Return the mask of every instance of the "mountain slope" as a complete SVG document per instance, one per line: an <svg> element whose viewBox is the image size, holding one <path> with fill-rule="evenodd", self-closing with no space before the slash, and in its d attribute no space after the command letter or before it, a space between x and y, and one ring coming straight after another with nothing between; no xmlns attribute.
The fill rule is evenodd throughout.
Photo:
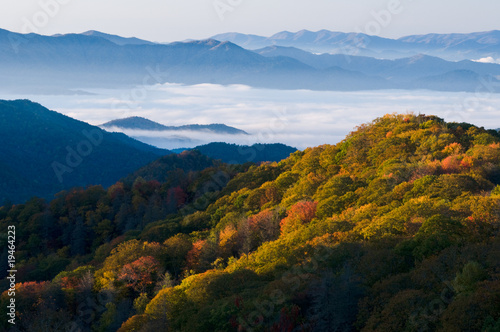
<svg viewBox="0 0 500 332"><path fill-rule="evenodd" d="M40 105L26 100L16 101L0 101L0 132L2 143L0 147L0 159L2 166L0 170L1 185L0 192L0 201L9 200L16 202L22 201L34 196L49 198L59 191L77 186L86 186L92 184L101 184L108 187L120 178L162 155L170 153L169 151L155 148L132 139L122 134L112 134L95 127L46 109Z"/></svg>
<svg viewBox="0 0 500 332"><path fill-rule="evenodd" d="M134 317L122 325L123 332L139 323L152 327L166 320L180 331L213 330L230 330L228 321L237 329L279 330L285 325L291 330L310 326L313 331L352 330L399 331L402 327L428 327L433 330L458 328L480 331L484 325L493 326L500 317L497 312L500 285L495 272L500 263L497 253L500 244L497 237L500 228L499 185L500 135L468 124L447 123L435 116L389 115L361 127L336 146L327 145L296 153L278 165L252 169L230 181L219 200L201 213L185 217L184 221L203 220L211 216L212 228L210 235L194 243L186 262L188 268L199 273L183 279L181 284L161 291L149 302L144 315ZM437 303L438 299L442 309L436 315L415 314L420 308ZM97 279L114 269L109 265L96 273ZM257 183L258 172L267 172L271 178ZM482 310L469 311L471 303ZM263 316L256 322L252 318L259 313ZM220 250L211 256L215 245ZM489 172L489 163L495 164Z"/></svg>

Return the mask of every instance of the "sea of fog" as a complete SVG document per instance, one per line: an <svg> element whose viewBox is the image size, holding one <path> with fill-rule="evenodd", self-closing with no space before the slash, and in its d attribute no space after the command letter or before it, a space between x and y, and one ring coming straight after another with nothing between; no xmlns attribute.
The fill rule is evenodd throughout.
<svg viewBox="0 0 500 332"><path fill-rule="evenodd" d="M202 84L190 86L175 84L165 84L153 86L125 89L87 90L75 95L7 95L0 93L0 99L30 99L50 109L94 125L99 125L108 121L133 116L140 116L170 126L221 123L244 130L251 135L214 135L206 133L129 131L125 133L164 148L192 147L214 141L242 144L265 143L283 143L302 149L323 144L334 144L340 141L357 126L389 113L404 113L408 112L437 115L448 121L467 122L490 129L500 128L500 94L478 93L390 90L352 92L260 89L241 85L226 86L211 84Z"/></svg>

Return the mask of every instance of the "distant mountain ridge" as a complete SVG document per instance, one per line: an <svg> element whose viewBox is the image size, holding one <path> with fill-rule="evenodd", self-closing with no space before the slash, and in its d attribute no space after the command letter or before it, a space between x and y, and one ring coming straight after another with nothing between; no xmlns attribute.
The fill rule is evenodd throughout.
<svg viewBox="0 0 500 332"><path fill-rule="evenodd" d="M203 83L228 84L244 84L257 87L283 89L350 90L391 87L383 79L341 69L334 71L319 71L294 59L285 57L275 58L267 58L228 42L220 42L212 39L200 41L178 42L165 45L118 45L103 38L99 37L74 34L51 37L33 34L25 35L0 30L0 69L3 74L4 80L0 82L0 88L10 91L16 88L24 91L28 88L51 92L50 88L78 89L96 87L113 87L132 86L144 83L147 77L147 84L170 83L196 84Z"/></svg>
<svg viewBox="0 0 500 332"><path fill-rule="evenodd" d="M273 46L294 47L315 53L323 53L357 55L393 59L413 56L421 53L453 61L478 59L490 56L496 59L500 58L500 31L497 30L464 34L434 34L405 36L398 39L392 39L369 35L362 33L352 33L336 32L325 30L314 32L306 30L295 32L282 31L269 37L248 34L232 33L219 34L210 38L222 41L229 41L248 49L258 49Z"/></svg>
<svg viewBox="0 0 500 332"><path fill-rule="evenodd" d="M219 34L210 38L221 41L228 41L248 49L256 49L271 46L292 46L313 52L340 53L345 53L357 48L361 53L368 52L368 54L358 54L369 56L376 52L388 55L392 53L398 57L407 57L422 53L435 56L443 56L448 53L454 60L472 59L468 56L475 54L487 54L491 56L500 52L500 30L468 33L452 33L444 34L434 33L419 35L409 35L395 39L376 36L363 33L329 31L325 29L315 32L304 29L296 32L282 31L268 37L251 34L244 34L234 32ZM160 45L169 43L157 43L133 37L122 37L93 30L81 33L80 35L99 37L120 45ZM432 54L437 51L440 54Z"/></svg>
<svg viewBox="0 0 500 332"><path fill-rule="evenodd" d="M318 69L326 69L332 67L339 67L348 70L356 70L372 76L378 76L390 80L398 80L402 81L421 80L425 78L440 75L459 70L475 71L479 76L495 75L500 76L500 65L464 60L457 62L450 62L437 57L421 54L416 55L411 57L391 60L373 58L361 56L346 56L342 54L313 54L293 47L270 46L262 49L255 50L256 53L268 57L288 56Z"/></svg>
<svg viewBox="0 0 500 332"><path fill-rule="evenodd" d="M142 117L134 116L128 118L113 120L100 125L100 127L108 129L116 128L136 130L159 131L196 131L209 132L221 134L238 135L248 135L248 133L242 130L222 124L209 124L207 125L193 124L178 126L166 126Z"/></svg>

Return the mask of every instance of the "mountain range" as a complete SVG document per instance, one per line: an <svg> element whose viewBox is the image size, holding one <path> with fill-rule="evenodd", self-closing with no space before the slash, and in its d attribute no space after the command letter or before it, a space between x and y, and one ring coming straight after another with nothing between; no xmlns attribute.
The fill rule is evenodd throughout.
<svg viewBox="0 0 500 332"><path fill-rule="evenodd" d="M0 89L9 92L64 93L96 87L130 87L138 85L150 85L167 82L189 84L209 83L222 84L244 84L256 87L282 89L337 90L341 91L383 89L424 89L454 91L474 91L486 81L495 88L499 81L500 65L467 61L454 62L432 57L446 51L463 56L459 60L483 57L500 58L496 52L499 48L498 31L465 35L453 35L411 36L395 40L359 34L346 34L323 31L317 32L281 33L270 39L262 37L236 34L219 35L207 40L160 44L94 32L51 36L43 36L35 34L23 35L0 29L0 68L1 76ZM315 55L310 52L332 52L331 45L337 45L359 39L363 40L366 47L358 48L357 52L334 51L341 55ZM398 56L387 56L379 52L382 48L398 50ZM235 43L251 48L259 48L256 52L243 48ZM317 44L325 49L313 49L308 46ZM358 57L365 54L371 57Z"/></svg>
<svg viewBox="0 0 500 332"><path fill-rule="evenodd" d="M237 33L226 33L213 36L212 38L221 41L229 41L248 49L257 49L272 46L296 47L309 52L369 56L379 58L393 59L413 56L419 54L425 54L439 57L452 61L479 59L489 57L500 60L500 31L497 30L465 34L440 34L412 35L394 39L385 38L359 33L347 33L322 30L316 32L302 30L295 33L286 31L280 32L269 37Z"/></svg>
<svg viewBox="0 0 500 332"><path fill-rule="evenodd" d="M255 50L256 53L268 57L275 57L284 56L293 58L317 69L326 69L335 66L354 71L360 71L369 75L378 76L388 79L412 79L460 70L470 70L484 76L490 74L496 76L500 76L500 65L494 64L483 63L467 60L455 62L446 61L440 58L423 54L419 54L411 57L390 60L386 59L380 59L362 56L346 56L342 54L313 54L294 47L271 46L261 49Z"/></svg>

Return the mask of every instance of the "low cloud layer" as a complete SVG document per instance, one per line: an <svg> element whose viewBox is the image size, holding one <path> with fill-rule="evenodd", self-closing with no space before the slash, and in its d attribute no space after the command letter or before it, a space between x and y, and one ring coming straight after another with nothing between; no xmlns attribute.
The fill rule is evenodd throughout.
<svg viewBox="0 0 500 332"><path fill-rule="evenodd" d="M121 132L129 136L148 144L167 149L192 148L201 145L207 144L213 142L224 142L242 145L252 145L256 143L270 143L267 141L260 141L258 136L239 134L237 135L223 134L208 131L177 130L173 131L169 130L161 131L135 130L114 127L102 128L111 132Z"/></svg>
<svg viewBox="0 0 500 332"><path fill-rule="evenodd" d="M193 146L183 144L183 137L192 140L195 145L216 141L221 141L240 144L267 143L283 143L302 149L327 143L336 144L357 126L389 113L402 113L409 112L438 115L448 121L467 122L488 128L500 128L498 108L500 104L500 94L489 93L487 87L478 87L478 93L388 90L382 91L347 92L296 90L292 91L257 89L242 85L225 86L210 84L187 86L176 84L165 84L145 88L141 87L129 90L91 90L96 95L84 96L51 96L47 95L27 96L0 95L2 99L28 98L51 109L94 125L99 125L108 121L133 116L141 116L168 126L221 123L247 131L250 136L217 135L188 132L125 132L129 135L166 143L165 139L175 136L179 145L161 146L171 148Z"/></svg>
<svg viewBox="0 0 500 332"><path fill-rule="evenodd" d="M499 59L495 59L492 57L487 57L476 60L474 60L472 61L483 63L489 63L500 64L500 57Z"/></svg>

